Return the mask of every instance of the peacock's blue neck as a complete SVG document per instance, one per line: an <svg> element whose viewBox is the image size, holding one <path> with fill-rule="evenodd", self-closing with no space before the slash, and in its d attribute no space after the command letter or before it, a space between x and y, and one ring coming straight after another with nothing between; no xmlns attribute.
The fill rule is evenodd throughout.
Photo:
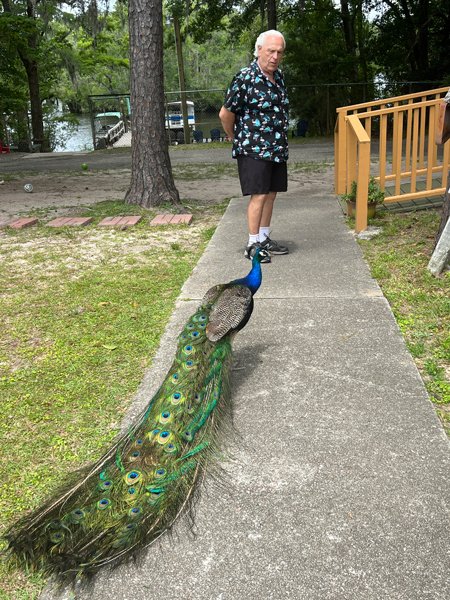
<svg viewBox="0 0 450 600"><path fill-rule="evenodd" d="M234 283L248 287L252 293L253 296L260 287L262 279L262 271L260 263L254 259L250 273L244 278L233 281Z"/></svg>

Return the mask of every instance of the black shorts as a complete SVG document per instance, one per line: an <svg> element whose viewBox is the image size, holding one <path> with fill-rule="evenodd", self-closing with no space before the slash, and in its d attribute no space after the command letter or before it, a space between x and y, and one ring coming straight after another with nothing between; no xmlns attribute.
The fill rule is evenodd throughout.
<svg viewBox="0 0 450 600"><path fill-rule="evenodd" d="M270 192L287 192L287 163L261 160L238 154L237 159L240 182L243 196L255 194L267 194Z"/></svg>

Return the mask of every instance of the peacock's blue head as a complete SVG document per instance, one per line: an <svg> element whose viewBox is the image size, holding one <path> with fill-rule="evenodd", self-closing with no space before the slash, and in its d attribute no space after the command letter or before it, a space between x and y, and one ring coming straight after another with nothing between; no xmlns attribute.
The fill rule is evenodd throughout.
<svg viewBox="0 0 450 600"><path fill-rule="evenodd" d="M262 248L258 248L256 251L254 256L252 260L252 264L255 265L256 263L260 264L265 258L270 258L270 253L266 250Z"/></svg>

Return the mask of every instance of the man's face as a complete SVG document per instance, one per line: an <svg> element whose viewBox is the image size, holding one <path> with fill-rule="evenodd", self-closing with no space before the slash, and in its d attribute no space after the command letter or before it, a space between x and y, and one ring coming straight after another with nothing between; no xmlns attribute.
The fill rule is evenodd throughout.
<svg viewBox="0 0 450 600"><path fill-rule="evenodd" d="M266 39L263 47L258 47L258 63L263 72L265 71L270 73L274 73L280 64L284 51L284 45L283 40L280 36L274 35L269 35Z"/></svg>

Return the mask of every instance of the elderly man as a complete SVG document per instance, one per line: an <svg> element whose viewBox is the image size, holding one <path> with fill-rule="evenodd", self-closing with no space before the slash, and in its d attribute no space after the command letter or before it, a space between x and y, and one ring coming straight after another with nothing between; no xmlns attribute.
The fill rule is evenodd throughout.
<svg viewBox="0 0 450 600"><path fill-rule="evenodd" d="M255 61L249 66L243 69L234 77L219 115L224 129L228 136L233 138L233 158L237 158L240 181L243 195L251 195L247 212L249 231L249 240L244 253L249 259L253 258L257 248L262 247L271 254L287 254L289 249L270 239L269 234L274 201L278 192L287 191L288 127L288 100L286 87L282 73L278 67L282 59L285 47L285 40L280 32L272 30L261 33L255 44ZM261 262L271 262L270 256Z"/></svg>

